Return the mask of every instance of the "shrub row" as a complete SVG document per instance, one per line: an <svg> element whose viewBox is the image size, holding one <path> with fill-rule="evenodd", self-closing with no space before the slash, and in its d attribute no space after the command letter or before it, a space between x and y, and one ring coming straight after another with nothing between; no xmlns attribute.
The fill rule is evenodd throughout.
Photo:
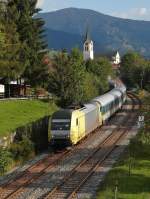
<svg viewBox="0 0 150 199"><path fill-rule="evenodd" d="M15 164L22 163L33 156L35 154L34 150L35 151L34 145L30 139L26 137L23 137L22 140L11 144L8 148L0 148L0 175L2 175L6 172L7 172L9 168L10 168Z"/></svg>

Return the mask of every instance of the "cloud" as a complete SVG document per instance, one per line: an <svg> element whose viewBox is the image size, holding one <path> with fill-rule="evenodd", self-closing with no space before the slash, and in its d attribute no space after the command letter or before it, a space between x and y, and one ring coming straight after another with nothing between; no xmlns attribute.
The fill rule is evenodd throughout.
<svg viewBox="0 0 150 199"><path fill-rule="evenodd" d="M73 3L73 0L39 0L38 5L42 6L40 7L43 8L45 12L48 12L57 10L69 7L72 7Z"/></svg>
<svg viewBox="0 0 150 199"><path fill-rule="evenodd" d="M114 16L123 18L142 20L148 20L149 22L150 18L150 10L144 7L140 8L133 8L125 12L115 12L111 14Z"/></svg>
<svg viewBox="0 0 150 199"><path fill-rule="evenodd" d="M135 16L139 16L137 17L141 16L145 16L149 13L148 12L147 8L136 8L132 9L129 13L132 17L132 15Z"/></svg>
<svg viewBox="0 0 150 199"><path fill-rule="evenodd" d="M38 0L37 3L37 7L40 8L42 7L45 1L46 0Z"/></svg>

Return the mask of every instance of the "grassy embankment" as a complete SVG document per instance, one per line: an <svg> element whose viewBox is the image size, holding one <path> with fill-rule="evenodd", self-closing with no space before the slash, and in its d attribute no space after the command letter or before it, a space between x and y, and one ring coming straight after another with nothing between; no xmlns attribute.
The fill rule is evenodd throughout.
<svg viewBox="0 0 150 199"><path fill-rule="evenodd" d="M140 132L137 136L137 137L132 140L129 146L124 155L114 167L108 174L99 192L98 193L97 199L114 199L115 197L115 190L116 184L118 188L117 199L150 199L150 96L149 96L144 99L144 102L145 106L143 106L142 111L141 109L143 115L144 113L145 117L145 126Z"/></svg>
<svg viewBox="0 0 150 199"><path fill-rule="evenodd" d="M43 101L33 100L23 101L19 100L21 101L1 101L0 104L0 137L3 136L5 136L12 132L12 131L18 127L25 125L29 123L37 120L47 115L49 115L53 113L56 109L56 105L52 103L42 102Z"/></svg>

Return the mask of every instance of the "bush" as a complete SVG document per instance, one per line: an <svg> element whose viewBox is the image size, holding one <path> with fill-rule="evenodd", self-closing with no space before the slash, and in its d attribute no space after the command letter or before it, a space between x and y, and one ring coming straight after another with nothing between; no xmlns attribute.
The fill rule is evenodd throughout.
<svg viewBox="0 0 150 199"><path fill-rule="evenodd" d="M8 168L13 162L12 156L11 152L7 151L9 150L7 149L0 148L0 175L4 174L6 172Z"/></svg>
<svg viewBox="0 0 150 199"><path fill-rule="evenodd" d="M31 157L31 156L34 152L34 145L31 140L28 139L30 138L24 137L23 137L22 141L16 142L17 143L12 143L10 147L10 151L12 154L14 159L17 160L24 160L22 161L26 160Z"/></svg>

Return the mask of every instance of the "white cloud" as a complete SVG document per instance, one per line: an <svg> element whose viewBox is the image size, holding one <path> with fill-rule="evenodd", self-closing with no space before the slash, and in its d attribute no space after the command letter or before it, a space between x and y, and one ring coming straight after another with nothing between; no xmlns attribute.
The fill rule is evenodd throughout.
<svg viewBox="0 0 150 199"><path fill-rule="evenodd" d="M37 7L40 8L43 6L45 0L38 0L37 3Z"/></svg>
<svg viewBox="0 0 150 199"><path fill-rule="evenodd" d="M41 4L45 12L49 12L54 11L65 8L70 7L72 7L73 6L72 1L73 0L39 0L38 4ZM42 4L43 2L43 6Z"/></svg>
<svg viewBox="0 0 150 199"><path fill-rule="evenodd" d="M131 19L144 20L150 20L150 10L144 7L140 8L133 8L125 12L116 12L112 13L113 16L117 16L118 17Z"/></svg>
<svg viewBox="0 0 150 199"><path fill-rule="evenodd" d="M129 13L132 17L132 15L135 16L145 16L149 13L148 12L147 8L136 8L132 9Z"/></svg>

